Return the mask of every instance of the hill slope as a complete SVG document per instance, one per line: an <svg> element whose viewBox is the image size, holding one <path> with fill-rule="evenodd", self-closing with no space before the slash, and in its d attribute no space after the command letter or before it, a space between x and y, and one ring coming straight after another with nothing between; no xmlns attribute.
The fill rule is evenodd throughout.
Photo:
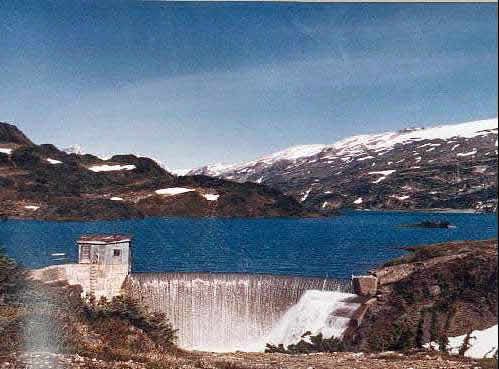
<svg viewBox="0 0 499 369"><path fill-rule="evenodd" d="M486 120L429 128L413 128L400 131L350 137L331 145L307 145L295 147L245 163L225 166L221 165L207 166L192 171L188 174L202 174L221 177L242 182L250 181L265 184L289 194L309 208L326 209L347 207L360 208L401 209L448 208L458 209L480 207L487 203L497 204L497 152L498 122L497 118Z"/></svg>
<svg viewBox="0 0 499 369"><path fill-rule="evenodd" d="M250 183L243 184L204 176L190 176L178 177L168 172L151 159L132 155L116 155L106 161L93 155L68 154L52 145L35 145L15 126L0 122L0 217L7 218L48 219L63 220L106 219L153 216L238 216L247 217L270 216L306 216L312 214L304 209L296 200L266 186Z"/></svg>
<svg viewBox="0 0 499 369"><path fill-rule="evenodd" d="M410 248L411 254L392 261L371 272L378 277L379 285L377 296L367 305L368 309L359 326L352 329L345 334L346 343L357 350L368 351L391 350L401 350L433 342L444 342L450 337L457 337L473 331L484 330L496 325L498 320L497 299L497 240L453 242Z"/></svg>

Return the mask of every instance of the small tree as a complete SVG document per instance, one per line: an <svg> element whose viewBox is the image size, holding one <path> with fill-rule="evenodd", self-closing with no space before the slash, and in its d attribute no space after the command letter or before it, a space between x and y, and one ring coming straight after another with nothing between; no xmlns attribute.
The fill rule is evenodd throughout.
<svg viewBox="0 0 499 369"><path fill-rule="evenodd" d="M439 351L443 352L448 353L448 347L449 341L447 335L444 333L442 333L439 337L438 339Z"/></svg>
<svg viewBox="0 0 499 369"><path fill-rule="evenodd" d="M466 352L471 346L470 341L472 332L471 331L467 333L460 348L459 349L459 354L460 356L464 356Z"/></svg>
<svg viewBox="0 0 499 369"><path fill-rule="evenodd" d="M417 332L416 330L415 344L416 348L420 349L423 347L424 333L424 312L422 312L421 315L420 319L418 323Z"/></svg>
<svg viewBox="0 0 499 369"><path fill-rule="evenodd" d="M437 324L438 322L438 318L436 309L433 309L432 312L431 317L430 336L430 342L436 342L439 335L438 334L438 328Z"/></svg>

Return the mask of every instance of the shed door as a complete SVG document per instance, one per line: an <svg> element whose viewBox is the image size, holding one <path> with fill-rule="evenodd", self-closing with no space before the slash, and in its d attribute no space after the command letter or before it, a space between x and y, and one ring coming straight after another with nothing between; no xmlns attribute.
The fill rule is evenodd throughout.
<svg viewBox="0 0 499 369"><path fill-rule="evenodd" d="M80 259L80 263L89 263L90 261L90 252L91 248L90 245L83 245L81 246Z"/></svg>

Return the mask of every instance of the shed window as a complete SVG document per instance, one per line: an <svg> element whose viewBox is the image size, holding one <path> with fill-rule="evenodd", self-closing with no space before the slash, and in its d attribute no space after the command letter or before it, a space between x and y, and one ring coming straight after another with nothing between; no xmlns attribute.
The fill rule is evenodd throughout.
<svg viewBox="0 0 499 369"><path fill-rule="evenodd" d="M121 250L119 249L114 249L113 252L113 256L117 257L121 255Z"/></svg>

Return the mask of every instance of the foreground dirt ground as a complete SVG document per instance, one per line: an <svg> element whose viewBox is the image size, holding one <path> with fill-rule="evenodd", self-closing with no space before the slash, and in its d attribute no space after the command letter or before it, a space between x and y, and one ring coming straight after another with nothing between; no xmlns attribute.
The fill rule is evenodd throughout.
<svg viewBox="0 0 499 369"><path fill-rule="evenodd" d="M269 354L248 354L244 353L217 355L213 354L209 355L211 359L217 358L225 362L230 362L236 364L235 368L290 369L400 369L424 369L433 368L431 369L470 368L477 369L482 367L478 362L467 360L463 361L458 358L446 357L445 358L439 355L433 355L421 354L408 356L389 352L380 354L346 353L328 353L301 355Z"/></svg>
<svg viewBox="0 0 499 369"><path fill-rule="evenodd" d="M13 354L6 356L0 356L0 369L7 369L141 369L299 369L457 369L485 369L492 368L492 366L485 366L477 361L422 353L407 356L395 353L370 354L354 353L343 353L296 355L248 353L219 354L205 353L193 353L180 357L164 356L156 358L148 358L147 363L136 361L107 361L84 357L77 355L65 355L39 352L28 354Z"/></svg>

